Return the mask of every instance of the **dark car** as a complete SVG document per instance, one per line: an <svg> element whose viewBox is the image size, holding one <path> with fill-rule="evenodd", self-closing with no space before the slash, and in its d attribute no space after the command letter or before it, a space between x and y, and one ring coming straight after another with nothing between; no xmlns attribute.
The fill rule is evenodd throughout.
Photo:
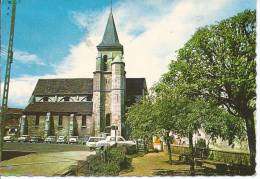
<svg viewBox="0 0 260 179"><path fill-rule="evenodd" d="M30 140L30 143L42 143L44 140L39 136L32 136Z"/></svg>

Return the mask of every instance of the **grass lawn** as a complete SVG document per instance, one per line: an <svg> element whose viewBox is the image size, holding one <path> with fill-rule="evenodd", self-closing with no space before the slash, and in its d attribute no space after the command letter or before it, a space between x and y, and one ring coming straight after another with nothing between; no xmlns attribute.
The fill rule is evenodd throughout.
<svg viewBox="0 0 260 179"><path fill-rule="evenodd" d="M172 165L166 162L168 161L168 156L166 152L162 152L158 153L149 153L143 156L134 157L132 160L132 166L133 166L132 170L128 171L122 171L119 176L146 176L165 175L162 173L164 173L168 171L189 171L190 166L185 164L178 164L176 163ZM173 157L174 161L178 159Z"/></svg>

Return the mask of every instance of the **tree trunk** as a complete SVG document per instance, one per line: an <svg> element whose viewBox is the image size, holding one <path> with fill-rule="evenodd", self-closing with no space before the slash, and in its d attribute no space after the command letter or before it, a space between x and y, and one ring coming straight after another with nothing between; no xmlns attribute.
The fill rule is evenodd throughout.
<svg viewBox="0 0 260 179"><path fill-rule="evenodd" d="M170 140L168 139L167 138L166 142L168 150L169 160L169 161L172 166L172 154ZM168 136L168 138L169 138L169 137Z"/></svg>
<svg viewBox="0 0 260 179"><path fill-rule="evenodd" d="M189 132L189 143L190 153L191 151L190 156L190 160L189 158L190 162L190 167L191 175L194 175L194 154L193 139L193 133L191 132Z"/></svg>
<svg viewBox="0 0 260 179"><path fill-rule="evenodd" d="M144 152L147 153L148 153L148 143L146 139L144 139Z"/></svg>
<svg viewBox="0 0 260 179"><path fill-rule="evenodd" d="M166 132L166 138L165 136L166 140L166 144L168 149L169 161L169 162L172 166L172 156L170 143L169 132Z"/></svg>
<svg viewBox="0 0 260 179"><path fill-rule="evenodd" d="M255 162L256 152L256 141L255 128L253 112L252 113L248 112L244 115L244 118L246 123L247 135L248 139L248 143L250 154L250 163L252 171L251 171L253 175L255 173L256 161Z"/></svg>

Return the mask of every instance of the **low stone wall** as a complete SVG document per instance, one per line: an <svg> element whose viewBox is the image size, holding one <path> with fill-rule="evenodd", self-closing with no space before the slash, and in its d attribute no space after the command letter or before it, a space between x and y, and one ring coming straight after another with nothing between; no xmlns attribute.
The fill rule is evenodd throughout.
<svg viewBox="0 0 260 179"><path fill-rule="evenodd" d="M249 153L242 152L238 152L219 150L207 149L195 148L195 157L203 158L216 161L222 162L230 164L247 165L249 165ZM178 155L189 154L190 152L189 147L187 146L175 145L173 145L171 146L173 154L180 154Z"/></svg>

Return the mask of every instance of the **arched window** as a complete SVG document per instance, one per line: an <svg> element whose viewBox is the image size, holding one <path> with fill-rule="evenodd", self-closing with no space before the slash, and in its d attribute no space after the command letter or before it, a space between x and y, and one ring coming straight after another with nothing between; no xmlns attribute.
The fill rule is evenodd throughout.
<svg viewBox="0 0 260 179"><path fill-rule="evenodd" d="M111 114L109 113L110 114L106 114L106 126L110 126L111 124Z"/></svg>
<svg viewBox="0 0 260 179"><path fill-rule="evenodd" d="M104 55L103 57L103 61L104 65L103 63L104 69L104 71L107 71L107 62L108 58L107 60L107 55Z"/></svg>
<svg viewBox="0 0 260 179"><path fill-rule="evenodd" d="M37 113L35 121L35 126L39 126L39 117L40 117Z"/></svg>
<svg viewBox="0 0 260 179"><path fill-rule="evenodd" d="M82 127L86 127L86 115L82 115Z"/></svg>
<svg viewBox="0 0 260 179"><path fill-rule="evenodd" d="M63 122L63 117L60 113L58 123L59 128L60 127L62 126Z"/></svg>

